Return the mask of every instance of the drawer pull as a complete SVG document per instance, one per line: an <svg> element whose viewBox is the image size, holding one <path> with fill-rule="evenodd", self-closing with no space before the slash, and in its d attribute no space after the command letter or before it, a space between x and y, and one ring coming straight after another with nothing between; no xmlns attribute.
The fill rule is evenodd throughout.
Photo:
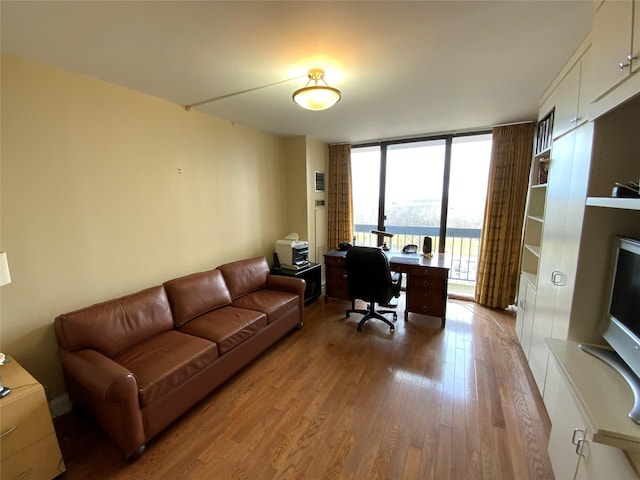
<svg viewBox="0 0 640 480"><path fill-rule="evenodd" d="M578 446L579 442L585 438L585 430L578 428L573 429L573 433L571 441L572 444ZM578 433L580 433L582 438L578 439L576 437Z"/></svg>
<svg viewBox="0 0 640 480"><path fill-rule="evenodd" d="M30 473L32 469L31 467L29 468L17 477L16 478L15 480L21 480L28 476Z"/></svg>
<svg viewBox="0 0 640 480"><path fill-rule="evenodd" d="M5 432L1 434L0 433L0 438L3 438L9 435L18 428L18 426L17 424L13 426L10 429Z"/></svg>
<svg viewBox="0 0 640 480"><path fill-rule="evenodd" d="M429 284L429 281L427 280L426 279L423 283L423 284L426 288Z"/></svg>

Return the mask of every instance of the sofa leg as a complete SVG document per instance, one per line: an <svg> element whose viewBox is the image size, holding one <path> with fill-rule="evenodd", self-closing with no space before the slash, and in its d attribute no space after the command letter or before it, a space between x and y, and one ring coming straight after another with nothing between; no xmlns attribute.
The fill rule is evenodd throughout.
<svg viewBox="0 0 640 480"><path fill-rule="evenodd" d="M124 458L129 462L134 462L142 456L146 449L146 444L142 444L142 445L138 447L138 449L131 453L127 454L124 455Z"/></svg>
<svg viewBox="0 0 640 480"><path fill-rule="evenodd" d="M297 324L295 328L298 330L300 330L303 326L303 322L299 322L301 323Z"/></svg>

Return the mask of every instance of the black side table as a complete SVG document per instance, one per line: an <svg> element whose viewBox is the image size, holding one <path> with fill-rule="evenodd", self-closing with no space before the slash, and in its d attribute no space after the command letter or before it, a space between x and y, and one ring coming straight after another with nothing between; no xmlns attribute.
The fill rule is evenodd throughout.
<svg viewBox="0 0 640 480"><path fill-rule="evenodd" d="M306 280L305 299L305 306L321 296L321 264L311 263L309 266L298 270L292 270L273 267L270 274L300 278Z"/></svg>

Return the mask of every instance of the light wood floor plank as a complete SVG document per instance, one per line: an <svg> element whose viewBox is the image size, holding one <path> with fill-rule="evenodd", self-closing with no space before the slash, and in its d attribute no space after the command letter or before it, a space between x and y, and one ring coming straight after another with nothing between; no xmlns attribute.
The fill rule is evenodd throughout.
<svg viewBox="0 0 640 480"><path fill-rule="evenodd" d="M408 322L403 321L404 297L400 298L395 334L381 322L369 321L360 333L355 330L361 316L344 317L348 302L317 300L306 308L304 328L292 332L150 442L146 453L132 465L124 461L119 451L86 419L73 412L54 420L67 468L64 479L135 479L178 478L186 480L269 479L389 479L425 480L430 479L529 480L554 479L546 450L550 424L521 349L515 339L513 314L484 308L470 302L449 300L447 326L442 331L439 319L411 314Z"/></svg>

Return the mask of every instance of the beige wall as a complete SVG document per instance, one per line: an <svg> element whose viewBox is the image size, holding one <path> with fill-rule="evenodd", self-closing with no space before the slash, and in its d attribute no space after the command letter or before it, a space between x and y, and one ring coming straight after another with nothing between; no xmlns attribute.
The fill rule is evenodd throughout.
<svg viewBox="0 0 640 480"><path fill-rule="evenodd" d="M315 206L316 200L326 200L325 192L315 192L315 171L324 172L327 179L328 177L328 148L327 144L313 139L307 138L306 146L307 170L307 197L306 201L307 209L307 219L310 239L310 259L316 263L323 263L322 254L326 252L327 236L326 203L325 206Z"/></svg>
<svg viewBox="0 0 640 480"><path fill-rule="evenodd" d="M284 150L284 158L283 163L284 167L283 176L286 186L286 192L283 192L285 197L287 217L288 222L279 238L282 238L290 233L295 232L299 234L300 240L309 240L309 236L307 228L307 207L305 202L307 185L304 180L306 177L306 137L302 136L292 136L283 140Z"/></svg>
<svg viewBox="0 0 640 480"><path fill-rule="evenodd" d="M1 228L0 249L8 252L13 283L0 289L0 350L14 356L50 389L51 399L65 393L53 329L55 315L141 289L185 273L212 268L226 261L262 254L271 260L274 241L289 231L282 160L283 140L279 137L185 109L172 103L86 77L10 56L2 56L1 85Z"/></svg>
<svg viewBox="0 0 640 480"><path fill-rule="evenodd" d="M322 252L326 251L326 231L327 227L325 211L326 207L315 207L315 200L325 200L325 192L315 192L315 171L327 173L328 163L328 147L326 143L303 136L292 136L283 140L284 148L284 166L283 177L286 181L287 189L286 194L288 229L282 236L292 232L298 233L301 240L309 241L309 258L310 262L323 263L322 254L318 255L318 247Z"/></svg>

